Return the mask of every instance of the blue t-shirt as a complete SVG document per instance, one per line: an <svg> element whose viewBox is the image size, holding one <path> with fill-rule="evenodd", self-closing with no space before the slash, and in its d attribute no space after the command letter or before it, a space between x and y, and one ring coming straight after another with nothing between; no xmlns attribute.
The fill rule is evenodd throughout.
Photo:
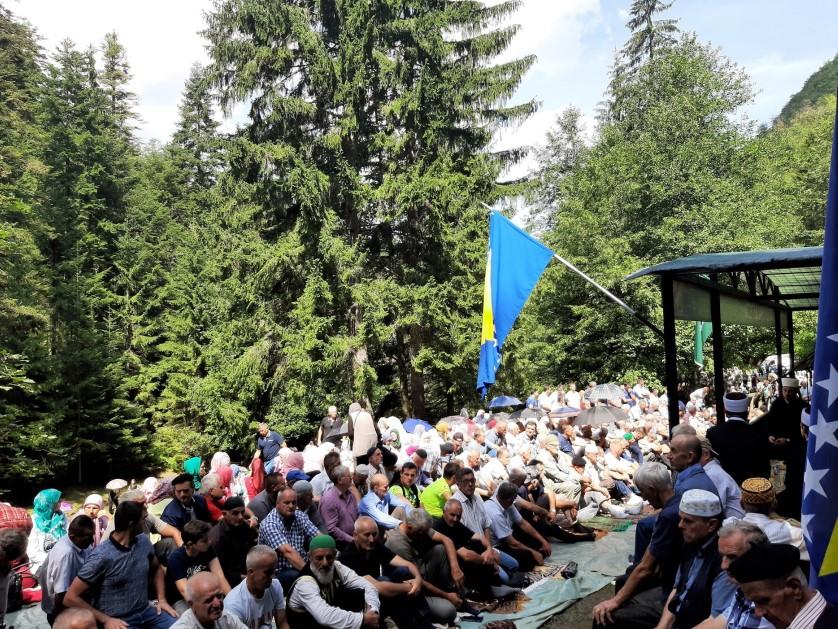
<svg viewBox="0 0 838 629"><path fill-rule="evenodd" d="M123 547L110 538L95 548L88 559L79 570L78 577L90 586L93 593L93 606L109 616L119 619L142 612L149 606L148 590L150 563L154 558L154 549L147 535L139 534L130 547Z"/></svg>
<svg viewBox="0 0 838 629"><path fill-rule="evenodd" d="M265 461L269 461L275 458L278 454L283 442L283 437L278 433L272 430L271 429L265 437L259 437L257 441L257 447L262 451L262 459Z"/></svg>
<svg viewBox="0 0 838 629"><path fill-rule="evenodd" d="M694 489L700 489L708 491L718 496L718 490L700 463L696 463L680 472L679 472L675 482L674 489L676 494L679 498L684 492Z"/></svg>
<svg viewBox="0 0 838 629"><path fill-rule="evenodd" d="M664 598L668 596L674 586L675 576L679 567L683 542L683 538L679 526L680 518L679 514L680 496L675 494L662 508L656 519L648 549L661 569L661 589L664 594Z"/></svg>

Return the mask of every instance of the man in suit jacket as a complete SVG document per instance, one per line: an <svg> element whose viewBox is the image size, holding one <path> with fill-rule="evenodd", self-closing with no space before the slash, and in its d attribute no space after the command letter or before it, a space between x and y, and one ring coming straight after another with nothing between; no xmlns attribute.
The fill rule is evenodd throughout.
<svg viewBox="0 0 838 629"><path fill-rule="evenodd" d="M748 399L744 393L730 391L724 398L726 421L707 430L707 437L718 456L721 466L739 485L748 478L758 477L765 478L770 477L770 467L767 442L765 436L747 421Z"/></svg>

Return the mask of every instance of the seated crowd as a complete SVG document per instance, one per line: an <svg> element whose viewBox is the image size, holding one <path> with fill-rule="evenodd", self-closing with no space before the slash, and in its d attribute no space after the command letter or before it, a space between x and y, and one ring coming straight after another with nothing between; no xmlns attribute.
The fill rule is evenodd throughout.
<svg viewBox="0 0 838 629"><path fill-rule="evenodd" d="M728 462L718 456L711 414L686 418L672 432L641 380L632 391L641 413L610 425L575 425L570 414L552 416L550 404L590 404L574 386L554 401L551 390L531 396L532 418L524 420L467 412L431 427L421 421L409 433L396 417L375 420L357 403L344 421L332 406L312 441L301 453L287 448L281 435L262 423L250 469L234 465L223 451L212 456L208 470L198 456L184 462L183 474L162 481L154 478L122 492L110 519L99 495L89 496L80 512L66 516L57 489L42 490L35 498L33 522L0 528L0 590L14 566L26 566L39 585L41 605L53 627L268 629L272 627L432 627L481 617L474 603L512 596L529 582L528 573L550 558L553 543L593 542L595 533L581 523L599 514L621 517L638 514L633 563L617 583L616 595L594 607L594 627L838 627L834 612L802 576L809 561L799 523L779 517L767 460ZM748 397L735 391L724 397L728 419L747 425Z"/></svg>

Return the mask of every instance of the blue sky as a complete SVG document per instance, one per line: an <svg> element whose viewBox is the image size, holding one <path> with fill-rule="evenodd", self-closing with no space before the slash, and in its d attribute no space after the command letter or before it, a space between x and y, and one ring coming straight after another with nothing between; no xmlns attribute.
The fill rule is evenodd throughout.
<svg viewBox="0 0 838 629"><path fill-rule="evenodd" d="M7 0L6 7L29 20L41 33L43 46L50 52L66 36L83 46L100 42L106 32L116 30L125 45L135 75L132 86L139 97L140 138L166 141L174 128L181 89L193 62L206 62L204 42L197 33L203 26L202 12L210 7L209 0L144 0L140 2L105 0ZM838 52L838 0L676 0L668 15L678 19L681 31L695 31L703 41L712 42L750 74L758 95L744 113L759 122L769 122L809 75ZM539 143L559 111L572 104L581 108L592 128L592 115L605 87L614 50L622 46L628 36L624 25L631 0L523 0L523 6L513 20L523 26L508 55L537 54L538 62L519 89L518 99L537 98L542 108L531 120L499 137L498 145Z"/></svg>

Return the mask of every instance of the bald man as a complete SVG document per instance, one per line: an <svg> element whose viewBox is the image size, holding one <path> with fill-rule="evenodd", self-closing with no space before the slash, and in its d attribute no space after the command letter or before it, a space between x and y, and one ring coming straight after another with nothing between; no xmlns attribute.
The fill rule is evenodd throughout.
<svg viewBox="0 0 838 629"><path fill-rule="evenodd" d="M79 608L69 608L60 613L56 618L52 629L96 629L97 627L95 616L90 610Z"/></svg>
<svg viewBox="0 0 838 629"><path fill-rule="evenodd" d="M186 600L190 607L178 620L171 629L247 629L246 625L233 615L223 609L224 594L220 580L211 572L200 572L187 580L186 591Z"/></svg>

